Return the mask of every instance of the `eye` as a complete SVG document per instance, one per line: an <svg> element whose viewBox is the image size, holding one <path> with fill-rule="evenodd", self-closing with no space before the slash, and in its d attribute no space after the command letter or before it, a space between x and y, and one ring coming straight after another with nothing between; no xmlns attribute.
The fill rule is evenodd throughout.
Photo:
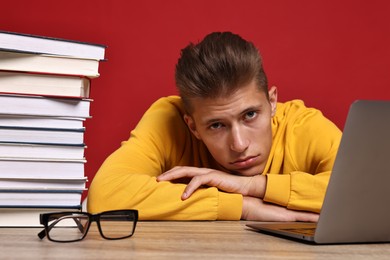
<svg viewBox="0 0 390 260"><path fill-rule="evenodd" d="M250 120L256 117L258 114L256 111L250 111L246 113L244 117L245 117L245 120Z"/></svg>
<svg viewBox="0 0 390 260"><path fill-rule="evenodd" d="M213 130L215 129L219 129L223 127L223 125L221 123L217 122L212 124L208 127Z"/></svg>

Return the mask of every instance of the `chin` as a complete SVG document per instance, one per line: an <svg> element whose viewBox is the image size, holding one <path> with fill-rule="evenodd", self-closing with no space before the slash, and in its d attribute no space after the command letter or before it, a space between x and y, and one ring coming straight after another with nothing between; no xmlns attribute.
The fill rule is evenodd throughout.
<svg viewBox="0 0 390 260"><path fill-rule="evenodd" d="M246 176L248 177L257 175L261 174L261 172L253 168L249 168L251 169L242 170L238 170L232 171L235 175Z"/></svg>
<svg viewBox="0 0 390 260"><path fill-rule="evenodd" d="M245 169L239 171L241 176L252 176L261 175L264 171L265 165L261 164L262 165L258 165Z"/></svg>
<svg viewBox="0 0 390 260"><path fill-rule="evenodd" d="M263 167L258 166L254 166L249 168L243 169L233 169L229 167L223 167L222 165L223 171L230 173L234 175L241 176L248 176L246 177L255 176L263 173Z"/></svg>
<svg viewBox="0 0 390 260"><path fill-rule="evenodd" d="M255 176L260 174L262 173L256 172L246 172L239 174L242 176L250 177L251 176Z"/></svg>

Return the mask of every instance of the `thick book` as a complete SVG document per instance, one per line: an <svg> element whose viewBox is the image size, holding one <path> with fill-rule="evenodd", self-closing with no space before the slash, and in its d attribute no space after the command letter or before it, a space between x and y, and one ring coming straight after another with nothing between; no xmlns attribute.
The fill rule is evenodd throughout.
<svg viewBox="0 0 390 260"><path fill-rule="evenodd" d="M85 128L75 129L52 128L20 127L16 127L0 126L0 142L25 143L50 144L56 144L79 145L84 145L84 134Z"/></svg>
<svg viewBox="0 0 390 260"><path fill-rule="evenodd" d="M41 208L35 207L14 207L0 208L0 227L44 227L40 223L40 214L44 213L59 212L77 212L81 210L81 206L75 206L73 207L50 207L52 208L45 207Z"/></svg>
<svg viewBox="0 0 390 260"><path fill-rule="evenodd" d="M28 72L69 75L84 76L92 78L95 78L99 76L98 67L99 69L99 61L90 59L81 59L63 56L55 56L39 54L34 54L18 52L0 51L0 70L17 71Z"/></svg>
<svg viewBox="0 0 390 260"><path fill-rule="evenodd" d="M22 143L12 143L0 142L0 157L4 157L11 158L15 157L24 158L47 159L71 159L75 160L80 159L84 159L84 151L87 146L81 145L54 145L44 144Z"/></svg>
<svg viewBox="0 0 390 260"><path fill-rule="evenodd" d="M58 96L88 98L90 93L90 79L86 77L76 76L67 76L52 74L46 74L22 72L6 71L0 71L0 92L15 94L28 94L35 95Z"/></svg>
<svg viewBox="0 0 390 260"><path fill-rule="evenodd" d="M0 178L0 189L25 190L39 189L40 190L58 190L56 191L65 190L86 190L86 184L87 178L85 177L74 179L65 179L55 178L55 176L52 176L53 179L31 178L19 178L17 175L12 178Z"/></svg>
<svg viewBox="0 0 390 260"><path fill-rule="evenodd" d="M105 59L105 51L106 47L105 45L59 38L43 36L21 33L5 31L0 31L0 49L24 51L28 52L70 56L81 58L101 60Z"/></svg>
<svg viewBox="0 0 390 260"><path fill-rule="evenodd" d="M81 199L83 190L29 190L7 189L0 189L0 207L75 207L81 204Z"/></svg>
<svg viewBox="0 0 390 260"><path fill-rule="evenodd" d="M44 126L48 128L55 128L74 129L83 128L84 126L85 118L79 118L57 117L34 116L16 115L0 114L0 126L19 127L39 127Z"/></svg>
<svg viewBox="0 0 390 260"><path fill-rule="evenodd" d="M5 178L46 179L51 179L56 178L65 180L70 179L80 179L84 178L85 173L84 168L86 161L85 159L74 160L58 159L22 158L18 157L2 157L0 160L0 178Z"/></svg>
<svg viewBox="0 0 390 260"><path fill-rule="evenodd" d="M0 94L0 114L17 115L44 116L70 117L81 118L90 118L90 99L80 99L62 98L58 98L39 96L20 95Z"/></svg>

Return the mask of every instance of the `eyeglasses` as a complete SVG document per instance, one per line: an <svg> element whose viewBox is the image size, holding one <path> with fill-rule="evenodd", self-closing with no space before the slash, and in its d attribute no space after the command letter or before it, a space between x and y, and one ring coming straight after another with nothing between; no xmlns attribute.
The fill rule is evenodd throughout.
<svg viewBox="0 0 390 260"><path fill-rule="evenodd" d="M47 236L49 240L56 242L73 242L82 240L88 232L91 222L96 222L101 236L106 239L112 240L128 238L132 236L135 230L138 219L138 210L114 210L112 211L107 211L96 214L92 214L85 212L62 212L46 213L40 214L40 223L45 227L38 235L41 240L46 236Z"/></svg>

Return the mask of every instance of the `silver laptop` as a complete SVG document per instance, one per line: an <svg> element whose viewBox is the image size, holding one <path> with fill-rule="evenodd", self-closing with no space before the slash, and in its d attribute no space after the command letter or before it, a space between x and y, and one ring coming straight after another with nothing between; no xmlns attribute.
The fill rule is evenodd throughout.
<svg viewBox="0 0 390 260"><path fill-rule="evenodd" d="M355 102L351 105L345 125L342 138L324 200L318 223L291 222L287 223L281 222L260 222L248 223L247 226L258 231L294 238L321 244L356 243L390 242L390 101L369 101L361 100Z"/></svg>

